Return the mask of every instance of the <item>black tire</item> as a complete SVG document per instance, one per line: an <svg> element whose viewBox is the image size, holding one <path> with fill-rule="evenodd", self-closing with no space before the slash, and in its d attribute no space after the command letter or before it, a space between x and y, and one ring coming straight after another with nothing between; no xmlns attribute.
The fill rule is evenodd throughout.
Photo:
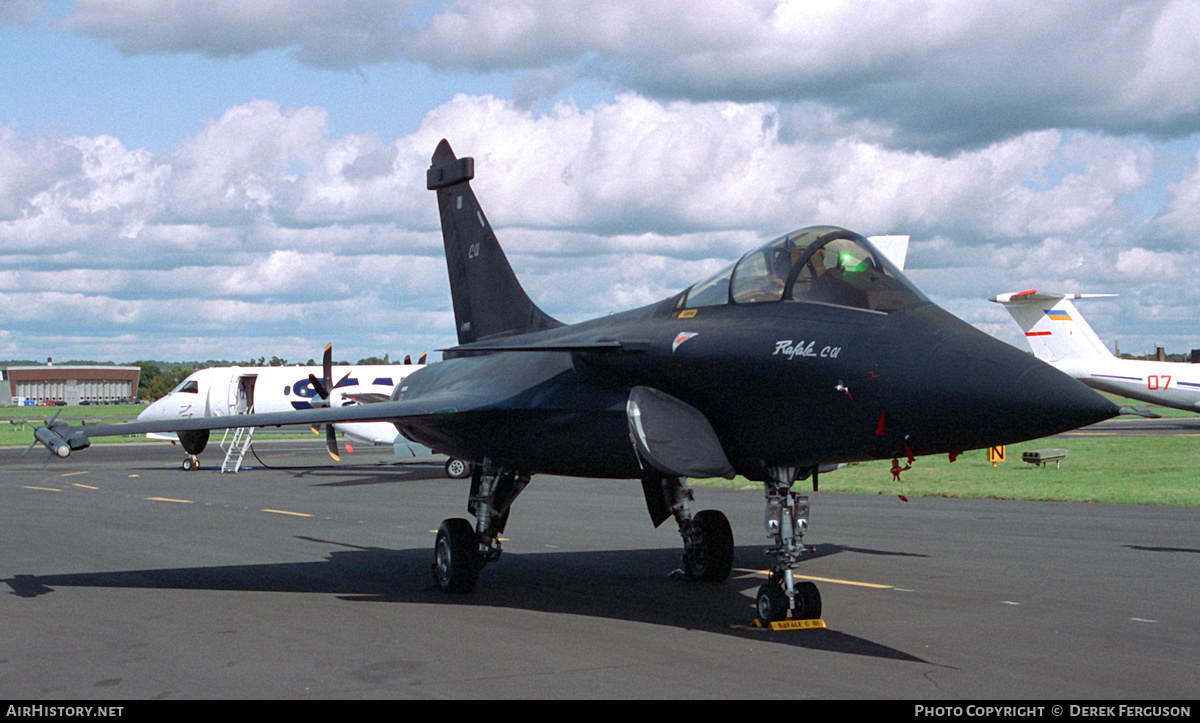
<svg viewBox="0 0 1200 723"><path fill-rule="evenodd" d="M732 530L727 518L721 511L707 510L694 515L692 525L699 533L701 544L684 555L684 567L690 578L707 582L721 582L728 578L732 569L734 547Z"/></svg>
<svg viewBox="0 0 1200 723"><path fill-rule="evenodd" d="M768 582L759 588L757 596L757 611L760 620L765 623L777 622L786 619L788 612L788 600L787 596L779 585L773 582Z"/></svg>
<svg viewBox="0 0 1200 723"><path fill-rule="evenodd" d="M795 609L793 613L794 618L799 620L820 619L822 612L822 603L819 591L814 583L806 581L795 585Z"/></svg>
<svg viewBox="0 0 1200 723"><path fill-rule="evenodd" d="M470 477L472 473L472 466L468 463L462 460L453 457L448 459L445 465L445 471L447 476L452 479L464 479Z"/></svg>
<svg viewBox="0 0 1200 723"><path fill-rule="evenodd" d="M457 518L443 521L437 534L432 572L433 579L438 588L447 593L460 594L469 593L474 589L481 566L474 528L466 519Z"/></svg>
<svg viewBox="0 0 1200 723"><path fill-rule="evenodd" d="M196 466L196 462L193 458L189 457L184 459L181 465L181 469L185 471L189 471L193 470Z"/></svg>

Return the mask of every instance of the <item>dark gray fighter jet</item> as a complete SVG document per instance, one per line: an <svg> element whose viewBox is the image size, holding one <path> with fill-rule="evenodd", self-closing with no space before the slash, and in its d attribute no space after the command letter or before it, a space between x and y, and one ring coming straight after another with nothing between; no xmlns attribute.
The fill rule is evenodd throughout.
<svg viewBox="0 0 1200 723"><path fill-rule="evenodd" d="M457 158L445 140L434 152L426 186L437 192L459 344L444 354L446 360L414 372L396 387L388 401L340 408L76 428L53 422L36 430L36 439L61 457L89 445L88 437L172 431L194 447L214 428L389 420L410 440L475 464L467 508L476 521L453 519L443 522L436 538L432 577L447 592L471 591L484 564L501 555L500 539L513 504L534 473L641 480L653 524L674 516L682 536L684 570L695 579L720 582L730 574L734 548L730 524L717 510L693 513L686 478L743 476L764 483L772 573L757 595L762 620L820 617L820 595L813 583L795 581L793 573L805 552L808 499L792 490L798 480L816 481L821 468L854 461L955 453L1055 434L1115 416L1119 408L1072 378L964 323L929 301L864 237L839 227L815 226L791 232L749 252L728 268L654 305L573 325L557 322L529 299L516 278L468 182L475 176L473 158Z"/></svg>

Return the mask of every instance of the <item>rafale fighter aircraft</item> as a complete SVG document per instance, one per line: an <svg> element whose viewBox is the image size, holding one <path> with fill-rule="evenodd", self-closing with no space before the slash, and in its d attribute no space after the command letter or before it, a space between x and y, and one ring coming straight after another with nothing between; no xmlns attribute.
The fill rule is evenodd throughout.
<svg viewBox="0 0 1200 723"><path fill-rule="evenodd" d="M1106 298L1112 294L1064 294L1028 290L1020 292L1001 294L989 300L1003 305L1020 326L1035 356L1092 388L1129 398L1193 412L1200 412L1200 366L1181 363L1123 359L1111 354L1073 303L1072 299Z"/></svg>
<svg viewBox="0 0 1200 723"><path fill-rule="evenodd" d="M445 140L434 153L426 187L437 192L459 345L443 353L446 360L414 372L396 386L389 402L247 416L233 423L260 425L392 421L408 439L475 464L467 508L476 520L446 519L437 534L432 569L436 585L448 592L471 591L484 564L496 560L511 507L534 473L641 480L653 524L674 516L683 538L685 571L696 580L723 581L731 571L734 546L729 520L719 511L692 512L692 494L684 479L743 476L764 483L772 571L757 597L762 620L820 617L820 596L814 584L793 579L806 546L808 499L792 490L797 480L815 479L822 465L915 455L950 454L1049 435L1114 417L1119 408L1072 378L964 323L932 303L864 237L842 228L821 225L791 232L749 252L726 269L654 305L569 326L554 320L529 299L516 278L468 182L475 176L473 158L457 158ZM90 436L229 427L227 419L194 419L177 422L133 423L81 429L53 422L36 430L36 439L60 456L88 446Z"/></svg>

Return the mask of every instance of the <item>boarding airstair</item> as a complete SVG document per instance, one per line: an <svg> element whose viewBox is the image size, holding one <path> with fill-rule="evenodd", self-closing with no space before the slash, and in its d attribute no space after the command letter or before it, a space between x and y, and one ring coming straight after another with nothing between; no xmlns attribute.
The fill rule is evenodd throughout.
<svg viewBox="0 0 1200 723"><path fill-rule="evenodd" d="M255 427L239 427L233 430L233 437L227 449L226 455L221 468L222 473L238 473L245 455L250 446ZM226 440L222 439L223 448ZM227 436L230 430L225 430Z"/></svg>

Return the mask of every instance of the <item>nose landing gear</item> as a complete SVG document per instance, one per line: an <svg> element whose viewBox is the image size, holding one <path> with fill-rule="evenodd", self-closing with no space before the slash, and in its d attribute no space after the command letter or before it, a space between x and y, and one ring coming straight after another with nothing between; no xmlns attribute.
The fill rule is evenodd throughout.
<svg viewBox="0 0 1200 723"><path fill-rule="evenodd" d="M766 552L773 558L769 581L759 588L756 602L760 620L766 623L783 621L789 617L796 620L820 619L821 614L821 597L816 585L811 582L796 582L794 572L804 554L814 550L803 543L803 537L808 525L809 504L806 496L796 494L791 488L800 473L797 467L773 467L768 470L772 479L765 483L766 508L764 526L772 545Z"/></svg>

